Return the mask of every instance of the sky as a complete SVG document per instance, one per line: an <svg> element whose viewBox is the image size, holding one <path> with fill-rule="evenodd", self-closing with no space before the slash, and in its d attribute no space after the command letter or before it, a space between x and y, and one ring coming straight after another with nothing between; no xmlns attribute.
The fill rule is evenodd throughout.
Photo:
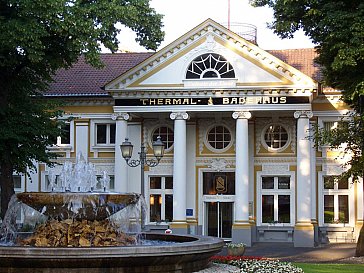
<svg viewBox="0 0 364 273"><path fill-rule="evenodd" d="M219 23L224 23L228 22L228 17L229 3L230 1L230 20L231 24L235 22L254 24L257 28L257 40L258 46L265 50L280 49L311 48L314 46L309 39L301 32L296 33L294 39L281 39L270 30L266 25L273 20L273 13L272 9L265 7L259 8L255 8L249 5L249 0L155 0L151 0L150 5L159 13L164 15L163 21L165 34L165 40L158 49L159 50L166 46L198 25L207 19L210 18ZM135 42L135 34L124 27L119 37L120 44L119 49L135 52L143 52L147 50L139 45Z"/></svg>

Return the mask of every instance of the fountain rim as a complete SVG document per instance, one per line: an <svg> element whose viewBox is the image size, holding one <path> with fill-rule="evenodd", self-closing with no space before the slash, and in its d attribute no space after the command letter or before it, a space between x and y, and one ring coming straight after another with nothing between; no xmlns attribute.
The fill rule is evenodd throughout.
<svg viewBox="0 0 364 273"><path fill-rule="evenodd" d="M98 257L103 256L107 253L108 257L112 258L113 257L150 256L159 255L180 255L197 253L218 252L222 249L224 242L222 239L210 236L165 234L157 233L145 233L146 237L155 236L159 237L167 236L171 239L176 238L181 239L188 238L189 242L176 242L175 244L167 245L139 245L100 247L48 247L14 246L0 246L0 256L6 255L7 258L18 258L26 256L28 258L36 257L38 258L45 259L57 257L59 259L63 258L68 259L77 258L82 255L87 251L87 259L92 259ZM64 255L60 255L63 251L67 253Z"/></svg>

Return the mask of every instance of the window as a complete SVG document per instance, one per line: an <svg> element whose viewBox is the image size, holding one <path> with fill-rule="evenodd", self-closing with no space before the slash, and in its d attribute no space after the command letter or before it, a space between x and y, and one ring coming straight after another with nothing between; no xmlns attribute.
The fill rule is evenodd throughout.
<svg viewBox="0 0 364 273"><path fill-rule="evenodd" d="M193 60L188 68L186 75L186 79L215 78L235 78L235 73L233 68L229 62L225 58L218 54L212 53L209 53L201 55Z"/></svg>
<svg viewBox="0 0 364 273"><path fill-rule="evenodd" d="M234 195L235 193L235 172L204 172L203 175L203 194L206 195L214 195L218 194L225 195Z"/></svg>
<svg viewBox="0 0 364 273"><path fill-rule="evenodd" d="M346 179L333 176L324 176L323 179L323 210L323 216L324 224L328 224L349 223L349 181Z"/></svg>
<svg viewBox="0 0 364 273"><path fill-rule="evenodd" d="M268 224L272 223L281 224L291 224L292 222L293 201L291 176L261 176L261 208L261 222Z"/></svg>
<svg viewBox="0 0 364 273"><path fill-rule="evenodd" d="M52 139L53 143L57 146L64 146L71 145L71 124L69 123L65 123L62 127L62 135L57 137L56 139Z"/></svg>
<svg viewBox="0 0 364 273"><path fill-rule="evenodd" d="M13 175L13 179L14 187L15 190L21 190L22 188L22 182L21 175Z"/></svg>
<svg viewBox="0 0 364 273"><path fill-rule="evenodd" d="M157 137L160 136L162 141L165 145L165 149L169 149L173 146L174 140L174 134L173 130L169 127L165 126L162 126L157 128L153 131L152 138L152 142L157 140Z"/></svg>
<svg viewBox="0 0 364 273"><path fill-rule="evenodd" d="M228 148L231 144L232 143L232 139L230 131L227 127L223 126L219 125L221 126L215 126L210 129L207 133L207 146L212 148L214 150L224 150Z"/></svg>
<svg viewBox="0 0 364 273"><path fill-rule="evenodd" d="M283 126L275 124L272 124L267 127L264 131L263 142L264 146L269 150L267 151L279 151L283 150L288 146L289 142L289 135L287 131Z"/></svg>
<svg viewBox="0 0 364 273"><path fill-rule="evenodd" d="M158 176L154 177L149 177L149 194L150 222L171 222L173 219L173 177L169 176L163 177Z"/></svg>
<svg viewBox="0 0 364 273"><path fill-rule="evenodd" d="M114 124L97 124L96 127L96 144L100 145L106 145L115 144L116 125Z"/></svg>

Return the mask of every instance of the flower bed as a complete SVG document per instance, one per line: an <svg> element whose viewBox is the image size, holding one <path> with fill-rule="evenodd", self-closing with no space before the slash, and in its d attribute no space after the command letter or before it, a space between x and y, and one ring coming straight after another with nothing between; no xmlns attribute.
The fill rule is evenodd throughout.
<svg viewBox="0 0 364 273"><path fill-rule="evenodd" d="M241 269L240 273L305 273L302 269L297 267L290 263L282 262L276 259L270 259L261 257L245 256L214 256L210 259L216 263L224 263L238 267Z"/></svg>

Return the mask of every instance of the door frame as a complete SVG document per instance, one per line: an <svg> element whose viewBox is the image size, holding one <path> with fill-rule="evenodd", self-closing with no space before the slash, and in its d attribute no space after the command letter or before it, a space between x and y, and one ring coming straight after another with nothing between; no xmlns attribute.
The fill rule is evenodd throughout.
<svg viewBox="0 0 364 273"><path fill-rule="evenodd" d="M202 235L206 235L207 231L206 226L207 228L206 202L232 202L233 204L233 211L232 213L233 217L232 221L234 222L235 218L235 195L204 195L203 192L203 173L206 172L218 173L219 172L235 172L235 168L225 168L221 170L216 170L209 168L199 168L198 173L198 225L201 226L202 230Z"/></svg>
<svg viewBox="0 0 364 273"><path fill-rule="evenodd" d="M231 212L232 218L231 220L233 224L234 222L234 216L235 208L234 206L235 202L235 197L231 197L230 195L231 199L232 200L226 199L221 199L221 200L218 198L214 200L205 200L203 203L203 207L204 211L203 216L204 214L204 223L202 231L204 236L208 236L208 211L207 209L208 203L214 203L212 202L221 203L231 203L232 205L232 214ZM224 238L220 236L219 238L224 239L232 239L230 238ZM218 209L218 213L219 215L219 211ZM221 196L216 196L218 197L222 196L220 195ZM214 195L213 197L215 197ZM218 206L219 208L219 205Z"/></svg>

